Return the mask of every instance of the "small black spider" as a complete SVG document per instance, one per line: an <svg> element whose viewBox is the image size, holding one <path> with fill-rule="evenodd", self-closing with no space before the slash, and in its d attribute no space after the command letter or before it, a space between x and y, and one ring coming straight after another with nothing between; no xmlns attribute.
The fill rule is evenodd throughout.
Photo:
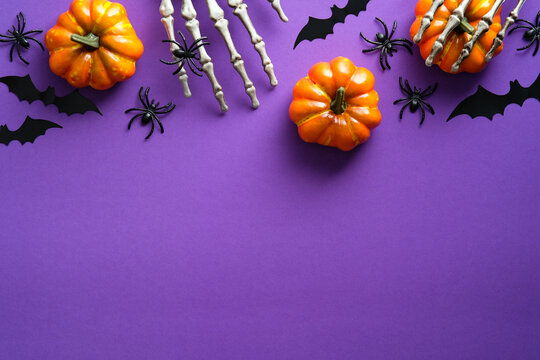
<svg viewBox="0 0 540 360"><path fill-rule="evenodd" d="M180 72L186 63L190 69L194 74L198 76L202 76L203 69L196 64L195 61L200 62L200 58L196 55L198 55L196 50L205 45L211 45L207 41L206 43L207 37L202 37L194 41L189 48L184 36L180 30L178 33L181 37L183 42L183 46L176 41L167 39L161 42L167 42L175 44L178 47L171 52L176 59L176 60L172 62L161 60L160 61L165 64L170 65L175 65L180 63L180 66L172 73L175 75Z"/></svg>
<svg viewBox="0 0 540 360"><path fill-rule="evenodd" d="M527 25L518 25L512 28L509 32L510 34L517 29L523 28L528 30L522 35L524 39L529 42L527 45L516 50L520 51L525 50L529 48L536 42L535 49L533 53L534 57L537 53L540 46L540 10L537 14L534 24L526 20L522 19L517 19L515 23L517 24L521 23L525 23Z"/></svg>
<svg viewBox="0 0 540 360"><path fill-rule="evenodd" d="M376 17L376 20L382 24L384 28L384 34L379 31L376 35L376 41L372 41L368 39L360 32L360 36L367 42L376 46L370 49L362 50L363 53L368 53L376 51L380 51L380 64L384 72L385 68L391 69L390 65L388 61L388 55L393 56L393 53L398 51L397 46L402 46L408 50L413 55L412 47L413 43L406 39L402 38L396 39L392 39L397 27L397 21L394 21L392 32L389 34L387 25L383 22L380 18Z"/></svg>
<svg viewBox="0 0 540 360"><path fill-rule="evenodd" d="M425 114L424 105L433 115L435 114L434 110L424 99L433 94L436 90L438 86L437 82L433 87L431 86L424 90L414 87L414 91L410 86L408 80L406 80L404 85L401 76L399 80L401 90L407 95L407 98L399 99L393 102L394 105L404 101L406 101L400 112L400 119L402 119L403 113L408 104L412 113L416 112L419 107L422 112L422 118L419 127L423 124L425 118Z"/></svg>
<svg viewBox="0 0 540 360"><path fill-rule="evenodd" d="M148 96L150 89L149 87L146 88L143 99L143 87L141 87L139 91L139 98L144 108L132 108L125 111L126 114L133 111L140 111L140 113L131 118L128 126L128 130L129 130L134 120L139 117L142 117L142 125L147 125L150 121L152 124L151 130L145 139L146 140L153 134L155 125L154 120L158 123L162 134L164 133L164 129L162 124L157 115L160 114L165 114L171 112L176 106L170 102L166 106L159 107L159 102L156 103L155 100L150 101Z"/></svg>
<svg viewBox="0 0 540 360"><path fill-rule="evenodd" d="M30 44L27 40L31 40L39 44L43 52L45 50L43 46L39 41L32 37L27 36L34 33L42 33L42 30L32 30L24 32L26 24L26 20L24 15L21 11L17 16L17 29L14 25L12 30L8 30L9 35L0 34L0 42L13 42L10 52L10 61L13 62L13 53L15 48L17 49L17 53L19 57L26 65L30 64L21 56L20 48L29 49Z"/></svg>

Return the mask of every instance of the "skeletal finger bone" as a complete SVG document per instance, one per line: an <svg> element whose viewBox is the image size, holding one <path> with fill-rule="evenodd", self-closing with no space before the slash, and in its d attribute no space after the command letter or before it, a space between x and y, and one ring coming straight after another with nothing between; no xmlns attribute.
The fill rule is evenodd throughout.
<svg viewBox="0 0 540 360"><path fill-rule="evenodd" d="M423 18L420 27L413 40L417 44L421 42L424 33L431 24L432 20L433 22L434 15L438 9L438 8L442 6L444 2L444 0L434 0L430 8Z"/></svg>
<svg viewBox="0 0 540 360"><path fill-rule="evenodd" d="M506 32L510 26L514 24L517 19L518 19L519 13L524 4L526 0L520 0L517 5L512 11L507 18L503 27L497 35L495 39L491 48L485 57L485 61L488 62L493 58L495 52L501 45L504 39Z"/></svg>
<svg viewBox="0 0 540 360"><path fill-rule="evenodd" d="M161 0L160 11L162 18L161 20L165 27L169 40L175 41L174 26L173 24L174 20L173 16L174 10L171 0ZM186 71L183 67L179 73L178 77L183 87L184 94L188 99L192 95L189 87L188 80L188 76ZM171 53L179 47L175 43L171 42L171 47L170 49ZM178 64L179 68L182 65Z"/></svg>
<svg viewBox="0 0 540 360"><path fill-rule="evenodd" d="M241 20L248 32L251 38L251 41L259 54L261 58L264 69L268 76L272 86L276 86L278 83L276 76L275 76L272 63L266 52L265 45L262 38L256 31L249 17L247 10L247 5L243 3L243 0L228 0L228 5L233 9L233 13ZM192 0L186 0L190 2Z"/></svg>
<svg viewBox="0 0 540 360"><path fill-rule="evenodd" d="M234 46L228 26L228 20L224 18L224 10L217 4L216 0L206 0L207 5L209 12L210 18L214 21L214 25L225 41L231 57L231 62L243 81L246 92L250 98L252 103L252 107L255 109L259 107L259 102L256 95L256 90L252 82L249 78L246 72L243 59Z"/></svg>
<svg viewBox="0 0 540 360"><path fill-rule="evenodd" d="M288 19L281 7L280 2L280 0L268 0L272 5L272 6L277 12L279 16L283 22L288 22Z"/></svg>
<svg viewBox="0 0 540 360"><path fill-rule="evenodd" d="M484 15L479 23L475 32L471 39L465 44L463 48L457 61L453 64L452 68L452 72L458 72L461 65L464 60L468 58L472 50L474 45L482 35L488 31L490 27L493 23L493 18L504 2L506 0L496 0L492 8Z"/></svg>
<svg viewBox="0 0 540 360"><path fill-rule="evenodd" d="M207 53L204 46L202 46L198 49L200 56L200 63L212 86L215 97L220 105L222 111L225 112L228 110L228 106L226 105L222 88L217 79L214 73L213 64L210 57ZM196 18L197 14L191 0L183 0L181 12L182 16L186 21L186 27L191 34L194 40L201 38L198 20Z"/></svg>
<svg viewBox="0 0 540 360"><path fill-rule="evenodd" d="M443 48L446 41L449 35L458 25L462 24L466 25L462 22L465 16L465 11L469 5L472 0L463 0L458 7L457 7L449 18L446 26L442 33L439 36L434 44L431 52L425 62L427 66L432 66L435 58Z"/></svg>

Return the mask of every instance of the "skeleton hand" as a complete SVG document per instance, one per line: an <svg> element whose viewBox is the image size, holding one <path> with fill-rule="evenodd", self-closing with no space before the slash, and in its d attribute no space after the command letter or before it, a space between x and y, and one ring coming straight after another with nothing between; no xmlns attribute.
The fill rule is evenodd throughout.
<svg viewBox="0 0 540 360"><path fill-rule="evenodd" d="M506 0L496 0L492 8L485 14L475 30L472 26L465 21L465 12L472 0L462 0L458 7L454 11L450 17L444 30L433 45L432 50L426 61L426 66L432 66L435 58L443 48L446 41L451 32L459 25L470 26L471 39L465 44L457 61L452 65L452 72L458 72L463 61L468 58L475 44L482 35L488 31L493 22L493 18L504 2ZM507 18L504 25L496 37L491 48L485 56L485 61L488 62L492 59L495 52L501 45L505 36L507 30L517 19L520 11L526 0L519 0L517 5ZM430 26L436 12L443 4L445 0L433 0L431 7L422 20L421 25L413 40L417 43L421 42L424 33Z"/></svg>
<svg viewBox="0 0 540 360"><path fill-rule="evenodd" d="M246 72L243 59L234 46L228 27L228 21L224 16L224 11L218 4L216 0L205 0L207 5L210 17L213 21L215 27L223 38L228 48L233 66L243 80L245 90L250 99L254 109L258 108L259 104L254 86ZM242 0L227 0L229 6L234 9L233 13L240 19L251 37L251 41L261 58L264 69L268 76L272 86L276 86L278 82L273 71L273 65L266 52L265 44L256 31L248 15L247 7ZM213 88L214 94L223 112L228 110L222 89L215 76L211 59L204 46L200 46L199 51L202 69L207 76ZM182 0L181 14L186 21L186 27L195 40L201 38L198 19L196 19L197 13L191 0ZM160 11L163 23L166 29L169 40L175 41L173 18L174 9L171 0L161 0ZM182 68L178 73L186 97L191 97L186 69ZM280 0L268 0L284 22L288 21L280 5ZM171 53L179 47L171 41Z"/></svg>

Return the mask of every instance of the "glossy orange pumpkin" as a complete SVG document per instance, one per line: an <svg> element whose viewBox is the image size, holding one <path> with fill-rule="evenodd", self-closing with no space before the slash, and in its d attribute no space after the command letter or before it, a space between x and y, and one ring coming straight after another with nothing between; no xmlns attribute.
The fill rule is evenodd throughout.
<svg viewBox="0 0 540 360"><path fill-rule="evenodd" d="M103 0L74 0L68 11L60 15L56 25L48 31L45 37L45 42L50 54L49 64L52 71L56 74L66 79L71 85L79 88L89 86L99 90L109 89L117 82L126 80L135 73L135 62L142 56L143 46L128 19L123 5Z"/></svg>
<svg viewBox="0 0 540 360"><path fill-rule="evenodd" d="M308 76L298 81L293 90L293 100L289 109L290 118L297 125L299 134L304 141L338 148L344 151L349 151L369 139L371 131L380 124L381 115L377 107L379 98L377 93L374 89L375 78L370 71L362 67L356 67L351 60L343 57L338 57L329 62L321 62L316 64L310 69Z"/></svg>
<svg viewBox="0 0 540 360"><path fill-rule="evenodd" d="M470 40L480 21L485 14L494 6L495 0L472 0L465 12L465 18L462 24L452 31L444 45L443 50L435 57L434 62L445 72L452 73L451 68L458 58L466 42ZM501 20L500 15L501 9L499 9L493 19L493 23L485 34L479 38L470 55L461 65L459 72L465 72L474 73L482 71L487 64L484 59L485 55L491 48L494 40L497 34L501 29ZM429 55L434 43L443 31L448 22L448 19L461 2L461 0L445 0L443 4L436 12L433 20L430 26L425 32L421 42L419 44L420 52L425 61ZM419 29L423 16L427 13L431 6L433 0L419 0L415 8L416 18L410 29L411 40L415 36ZM502 50L502 46L496 50L494 56L498 55Z"/></svg>

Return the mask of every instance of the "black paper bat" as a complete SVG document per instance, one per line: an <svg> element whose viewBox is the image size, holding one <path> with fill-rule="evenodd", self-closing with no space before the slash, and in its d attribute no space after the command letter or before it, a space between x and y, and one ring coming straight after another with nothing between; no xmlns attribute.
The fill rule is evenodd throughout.
<svg viewBox="0 0 540 360"><path fill-rule="evenodd" d="M533 84L527 88L522 87L517 80L510 82L510 88L509 92L503 95L497 95L490 92L481 86L479 86L477 92L464 100L456 107L447 120L448 121L457 116L464 114L469 115L472 119L481 116L486 117L491 121L496 114L504 115L505 108L511 104L516 104L520 106L528 99L536 99L540 101L540 73Z"/></svg>
<svg viewBox="0 0 540 360"><path fill-rule="evenodd" d="M51 121L38 119L33 119L27 116L23 124L16 130L12 131L5 125L0 126L0 143L1 143L7 146L10 142L15 140L21 142L19 143L24 144L28 142L33 143L37 137L44 135L47 130L51 128L61 128L63 127Z"/></svg>
<svg viewBox="0 0 540 360"><path fill-rule="evenodd" d="M367 4L370 0L349 0L347 4L343 8L339 8L336 4L331 7L332 14L330 18L326 19L322 19L314 18L310 16L307 24L301 30L295 42L294 48L296 48L299 43L305 40L311 41L318 38L325 39L329 34L333 34L334 25L338 23L344 23L347 15L351 15L358 16L360 12L366 10Z"/></svg>
<svg viewBox="0 0 540 360"><path fill-rule="evenodd" d="M36 88L29 75L23 77L15 76L6 76L0 78L0 82L1 82L8 86L9 91L13 93L18 97L20 101L27 101L30 103L37 100L41 101L45 106L52 105L56 106L59 112L71 115L76 113L83 114L89 111L93 111L102 114L94 103L82 95L76 90L65 96L56 96L54 88L49 86L44 92L40 91Z"/></svg>

